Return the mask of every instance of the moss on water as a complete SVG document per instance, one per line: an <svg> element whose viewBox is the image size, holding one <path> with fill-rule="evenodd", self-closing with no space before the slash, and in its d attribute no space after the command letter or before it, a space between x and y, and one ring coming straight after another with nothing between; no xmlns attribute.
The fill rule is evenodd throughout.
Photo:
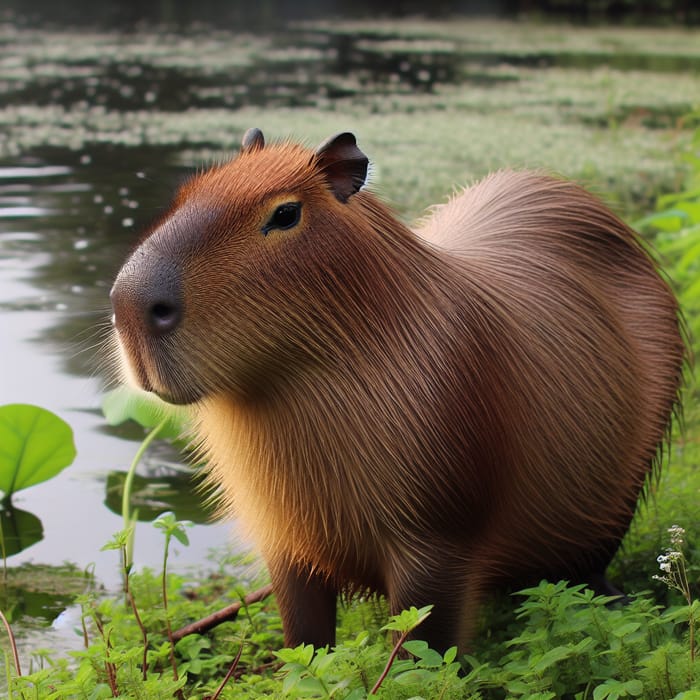
<svg viewBox="0 0 700 700"><path fill-rule="evenodd" d="M680 30L590 29L497 22L400 22L313 24L299 28L294 39L222 33L191 36L144 34L127 35L0 30L0 81L8 96L8 106L0 112L0 158L13 158L47 145L88 151L94 143L130 147L169 146L194 166L236 151L241 134L250 125L260 126L270 138L301 138L312 144L338 130L352 129L374 162L374 184L410 218L460 185L498 167L538 167L586 182L625 212L641 211L658 191L672 189L679 180L679 164L670 162L667 154L689 138L679 117L700 104L700 81L697 72L614 68L614 57L635 56L643 69L651 56L700 57L698 33ZM573 54L600 59L594 68L568 65ZM533 66L527 57L548 56L552 59ZM337 37L353 37L349 48Z"/></svg>

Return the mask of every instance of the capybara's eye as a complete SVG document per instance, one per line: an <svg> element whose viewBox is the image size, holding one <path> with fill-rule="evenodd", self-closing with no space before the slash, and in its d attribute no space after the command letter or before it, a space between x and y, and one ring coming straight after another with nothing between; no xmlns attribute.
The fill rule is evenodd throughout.
<svg viewBox="0 0 700 700"><path fill-rule="evenodd" d="M281 205L277 207L269 221L262 229L265 234L274 229L285 230L292 228L299 222L301 213L301 203L297 202L289 202Z"/></svg>

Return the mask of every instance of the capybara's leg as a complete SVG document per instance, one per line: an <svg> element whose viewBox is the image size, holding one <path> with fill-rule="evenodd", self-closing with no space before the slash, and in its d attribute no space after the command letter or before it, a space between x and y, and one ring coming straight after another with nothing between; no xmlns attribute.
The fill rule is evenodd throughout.
<svg viewBox="0 0 700 700"><path fill-rule="evenodd" d="M294 647L300 644L313 644L316 648L335 645L336 611L337 591L326 578L310 571L308 568L301 568L281 562L275 563L271 562L269 565L273 587L276 596L285 635L285 646Z"/></svg>
<svg viewBox="0 0 700 700"><path fill-rule="evenodd" d="M410 635L414 638L424 640L434 649L442 653L452 646L457 646L460 652L465 652L473 639L476 612L481 602L483 588L480 577L467 574L462 567L450 566L451 556L445 552L444 559L439 557L440 547L436 546L437 557L429 562L411 563L413 568L400 569L393 574L388 586L389 605L393 615L414 606L419 608L430 604L434 606L428 618Z"/></svg>

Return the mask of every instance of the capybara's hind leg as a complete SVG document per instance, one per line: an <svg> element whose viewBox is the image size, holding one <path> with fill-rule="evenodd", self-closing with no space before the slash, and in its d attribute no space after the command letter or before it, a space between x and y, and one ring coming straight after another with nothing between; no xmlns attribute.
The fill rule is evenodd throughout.
<svg viewBox="0 0 700 700"><path fill-rule="evenodd" d="M462 653L466 652L474 637L476 614L482 601L483 589L481 577L465 573L463 566L450 566L451 557L445 554L439 562L431 561L413 562L413 568L394 572L388 586L388 596L392 615L414 606L418 608L428 605L433 605L430 615L409 636L427 642L431 648L443 653L454 645ZM436 552L444 551L436 544L430 548Z"/></svg>

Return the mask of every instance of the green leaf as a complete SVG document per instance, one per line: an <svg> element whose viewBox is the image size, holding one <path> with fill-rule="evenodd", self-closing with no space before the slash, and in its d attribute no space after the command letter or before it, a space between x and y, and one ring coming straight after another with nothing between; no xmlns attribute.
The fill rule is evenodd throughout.
<svg viewBox="0 0 700 700"><path fill-rule="evenodd" d="M167 537L174 537L182 544L186 546L189 545L189 539L184 529L193 525L192 521L178 521L173 512L164 512L157 519L153 521L153 525L164 532Z"/></svg>
<svg viewBox="0 0 700 700"><path fill-rule="evenodd" d="M48 410L28 404L8 404L0 407L0 488L8 499L14 492L50 479L72 463L76 455L72 430L66 422Z"/></svg>
<svg viewBox="0 0 700 700"><path fill-rule="evenodd" d="M544 653L532 667L533 671L537 673L542 673L551 666L572 655L572 651L569 647L563 646L558 646Z"/></svg>
<svg viewBox="0 0 700 700"><path fill-rule="evenodd" d="M394 681L399 684L406 685L426 685L430 681L434 674L426 669L411 669L395 676Z"/></svg>
<svg viewBox="0 0 700 700"><path fill-rule="evenodd" d="M307 676L298 681L298 682L295 686L296 693L301 697L329 697L321 681L317 678L311 676Z"/></svg>
<svg viewBox="0 0 700 700"><path fill-rule="evenodd" d="M414 606L407 610L402 611L400 614L391 616L388 623L380 629L386 631L396 631L402 633L409 632L414 629L419 625L430 615L433 605L429 605L418 609Z"/></svg>
<svg viewBox="0 0 700 700"><path fill-rule="evenodd" d="M641 627L641 623L637 622L629 622L617 626L612 629L612 633L619 638L625 637L637 631Z"/></svg>
<svg viewBox="0 0 700 700"><path fill-rule="evenodd" d="M443 662L447 665L451 664L455 660L457 656L457 646L452 647L448 648L443 657Z"/></svg>
<svg viewBox="0 0 700 700"><path fill-rule="evenodd" d="M419 640L410 640L403 643L403 648L407 651L419 659L419 665L423 668L439 668L443 662L442 656L437 652L429 647L425 641Z"/></svg>
<svg viewBox="0 0 700 700"><path fill-rule="evenodd" d="M125 385L105 394L102 401L102 411L109 425L118 425L131 419L147 429L152 429L167 418L167 422L160 431L159 437L172 440L183 437L190 429L191 414L189 408L182 406L174 406L163 401L154 394L134 389Z"/></svg>
<svg viewBox="0 0 700 700"><path fill-rule="evenodd" d="M660 231L669 232L676 232L682 229L687 222L688 224L688 218L686 213L676 209L670 209L665 211L648 216L636 222L636 227L641 228L652 226Z"/></svg>

